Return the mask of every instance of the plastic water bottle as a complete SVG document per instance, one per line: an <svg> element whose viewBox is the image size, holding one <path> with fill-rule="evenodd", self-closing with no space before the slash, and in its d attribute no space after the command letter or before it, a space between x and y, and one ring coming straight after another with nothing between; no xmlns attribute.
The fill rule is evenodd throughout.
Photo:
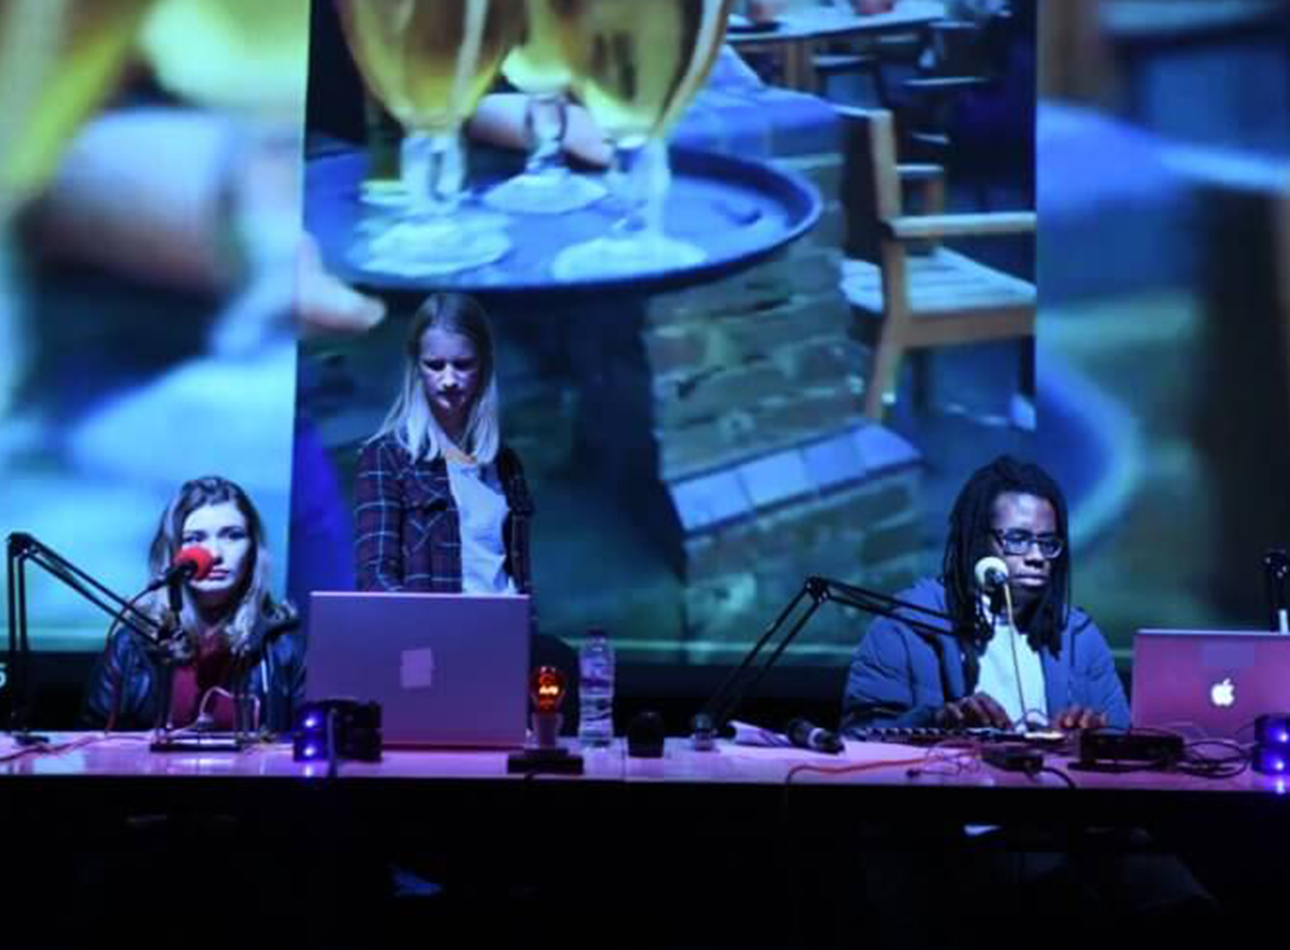
<svg viewBox="0 0 1290 950"><path fill-rule="evenodd" d="M612 716L615 670L614 653L604 629L592 628L579 649L580 680L579 685L580 713L578 733L579 743L584 746L606 746L613 740L613 723Z"/></svg>

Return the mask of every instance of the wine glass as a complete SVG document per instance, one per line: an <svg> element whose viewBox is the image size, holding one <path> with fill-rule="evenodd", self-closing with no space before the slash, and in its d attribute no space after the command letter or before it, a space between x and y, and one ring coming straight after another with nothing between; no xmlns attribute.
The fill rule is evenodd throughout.
<svg viewBox="0 0 1290 950"><path fill-rule="evenodd" d="M0 0L0 224L6 222L18 205L35 195L56 171L67 142L113 88L129 60L140 24L155 0Z"/></svg>
<svg viewBox="0 0 1290 950"><path fill-rule="evenodd" d="M407 204L362 230L353 253L357 265L363 269L412 277L443 275L487 264L503 256L512 244L504 232L505 219L470 206L465 200L466 162L459 131L491 84L523 28L523 0L336 0L348 45L369 90L407 131L400 152L402 174L408 195Z"/></svg>
<svg viewBox="0 0 1290 950"><path fill-rule="evenodd" d="M560 42L561 10L562 0L526 0L526 31L502 65L502 73L512 85L528 95L525 119L526 134L533 145L524 172L491 189L485 196L486 203L501 210L514 213L560 214L592 204L608 194L604 186L584 176L574 174L562 160L562 145L568 122L567 94L573 78Z"/></svg>
<svg viewBox="0 0 1290 950"><path fill-rule="evenodd" d="M668 237L662 230L662 201L670 182L665 136L704 83L720 50L733 0L651 0L649 18L640 17L637 0L588 0L565 6L565 22L561 31L579 98L614 144L614 157L608 178L612 189L626 211L607 235L564 249L552 264L557 279L574 280L691 266L703 261L707 254L698 246Z"/></svg>

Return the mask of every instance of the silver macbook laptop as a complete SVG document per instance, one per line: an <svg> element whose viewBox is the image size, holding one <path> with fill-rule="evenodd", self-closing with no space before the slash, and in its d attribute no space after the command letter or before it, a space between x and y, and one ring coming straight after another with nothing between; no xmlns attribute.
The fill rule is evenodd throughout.
<svg viewBox="0 0 1290 950"><path fill-rule="evenodd" d="M528 596L365 592L312 592L306 690L309 700L344 697L381 703L385 746L504 748L520 747L524 744L527 718L530 635Z"/></svg>
<svg viewBox="0 0 1290 950"><path fill-rule="evenodd" d="M1268 632L1143 629L1137 633L1134 644L1131 717L1133 726L1171 729L1193 737L1223 738L1253 741L1253 722L1260 714L1290 711L1290 635Z"/></svg>

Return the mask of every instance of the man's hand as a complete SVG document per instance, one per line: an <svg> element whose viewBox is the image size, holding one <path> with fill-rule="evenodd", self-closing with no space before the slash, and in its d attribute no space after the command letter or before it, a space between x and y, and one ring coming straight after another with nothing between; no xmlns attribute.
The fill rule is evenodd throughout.
<svg viewBox="0 0 1290 950"><path fill-rule="evenodd" d="M304 234L298 251L295 300L295 308L298 328L304 336L326 333L360 333L372 328L383 320L386 314L386 306L381 300L360 294L325 270L318 247L311 235Z"/></svg>
<svg viewBox="0 0 1290 950"><path fill-rule="evenodd" d="M936 713L936 722L938 726L950 728L987 726L1002 729L1008 729L1012 726L1008 714L998 702L986 693L980 692L946 704Z"/></svg>
<svg viewBox="0 0 1290 950"><path fill-rule="evenodd" d="M1108 721L1105 713L1091 708L1076 705L1072 706L1060 713L1054 724L1059 728L1065 730L1090 729L1106 727Z"/></svg>

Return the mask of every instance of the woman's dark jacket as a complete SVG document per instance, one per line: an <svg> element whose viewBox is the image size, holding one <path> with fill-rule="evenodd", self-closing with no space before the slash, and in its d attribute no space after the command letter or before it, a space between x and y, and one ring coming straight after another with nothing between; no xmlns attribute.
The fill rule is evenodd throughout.
<svg viewBox="0 0 1290 950"><path fill-rule="evenodd" d="M108 647L96 665L82 708L82 723L88 728L105 728L111 717L114 730L145 730L160 724L164 669L158 648L152 641L129 628L122 627L113 632ZM278 621L263 619L253 633L250 650L237 663L235 679L227 685L232 690L243 689L260 699L261 726L279 734L293 729L295 712L305 699L305 645L295 613Z"/></svg>

